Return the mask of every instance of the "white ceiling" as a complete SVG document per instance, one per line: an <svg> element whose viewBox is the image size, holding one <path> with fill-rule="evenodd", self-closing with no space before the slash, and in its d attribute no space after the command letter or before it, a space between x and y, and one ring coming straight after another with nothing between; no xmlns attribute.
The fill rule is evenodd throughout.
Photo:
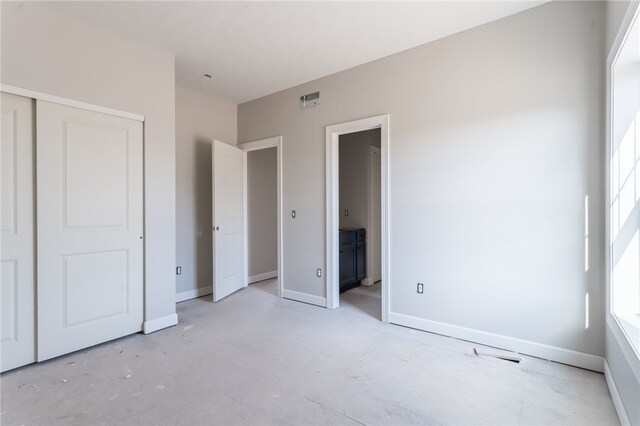
<svg viewBox="0 0 640 426"><path fill-rule="evenodd" d="M260 97L414 47L539 5L546 1L510 1L346 2L198 2L172 1L158 2L138 1L110 2L109 1L47 2L47 7L54 8L80 21L113 29L134 40L170 51L176 55L176 80L177 84L210 94L233 102L240 103ZM202 78L205 73L212 74L212 79Z"/></svg>

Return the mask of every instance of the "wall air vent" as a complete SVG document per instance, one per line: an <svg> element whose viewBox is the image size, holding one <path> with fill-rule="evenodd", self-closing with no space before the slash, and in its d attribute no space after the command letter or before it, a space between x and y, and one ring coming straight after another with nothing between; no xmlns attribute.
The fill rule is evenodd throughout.
<svg viewBox="0 0 640 426"><path fill-rule="evenodd" d="M300 97L300 105L301 109L305 109L307 108L314 107L320 104L320 94L319 92L315 92L310 94L304 95Z"/></svg>

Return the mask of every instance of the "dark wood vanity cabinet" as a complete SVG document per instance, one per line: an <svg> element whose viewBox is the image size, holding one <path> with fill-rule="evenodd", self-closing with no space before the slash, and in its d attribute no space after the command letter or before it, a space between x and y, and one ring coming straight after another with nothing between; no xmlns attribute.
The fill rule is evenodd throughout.
<svg viewBox="0 0 640 426"><path fill-rule="evenodd" d="M354 228L341 228L339 234L340 241L339 252L340 292L342 292L360 285L360 281L366 277L366 232L364 228L352 229Z"/></svg>

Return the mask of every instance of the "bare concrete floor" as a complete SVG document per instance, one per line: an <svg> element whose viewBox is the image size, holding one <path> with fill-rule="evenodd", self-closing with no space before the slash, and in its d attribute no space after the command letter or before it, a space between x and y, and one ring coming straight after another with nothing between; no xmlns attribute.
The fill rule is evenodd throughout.
<svg viewBox="0 0 640 426"><path fill-rule="evenodd" d="M208 297L178 304L180 325L146 336L138 334L46 362L11 371L1 376L1 424L223 424L227 425L272 424L573 424L619 424L602 374L528 357L519 364L473 355L473 348L479 345L379 322L380 303L378 286L354 289L343 295L340 309L332 311L275 297L275 280L256 284L213 305Z"/></svg>

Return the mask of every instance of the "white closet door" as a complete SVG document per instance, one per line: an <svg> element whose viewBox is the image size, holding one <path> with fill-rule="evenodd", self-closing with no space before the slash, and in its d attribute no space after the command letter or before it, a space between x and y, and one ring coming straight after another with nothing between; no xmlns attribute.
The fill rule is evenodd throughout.
<svg viewBox="0 0 640 426"><path fill-rule="evenodd" d="M37 254L38 290L38 357L40 361L140 331L143 320L143 132L141 122L37 100L37 218L38 240Z"/></svg>
<svg viewBox="0 0 640 426"><path fill-rule="evenodd" d="M34 234L34 191L33 172L34 168L33 145L33 100L23 97L2 93L0 97L1 111L1 247L1 297L0 310L1 332L1 370L6 371L35 361Z"/></svg>
<svg viewBox="0 0 640 426"><path fill-rule="evenodd" d="M212 153L213 197L213 231L214 269L213 300L217 301L246 286L244 223L244 214L245 168L246 154L243 150L216 140L213 145Z"/></svg>

